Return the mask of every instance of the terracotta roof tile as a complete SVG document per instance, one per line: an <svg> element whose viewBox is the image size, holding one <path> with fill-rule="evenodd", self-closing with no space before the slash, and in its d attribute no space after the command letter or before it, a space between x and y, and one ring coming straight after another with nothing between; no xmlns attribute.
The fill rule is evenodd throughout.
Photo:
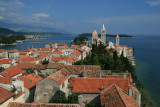
<svg viewBox="0 0 160 107"><path fill-rule="evenodd" d="M12 79L7 78L3 77L0 77L0 83L8 84L12 84Z"/></svg>
<svg viewBox="0 0 160 107"><path fill-rule="evenodd" d="M5 89L0 87L0 104L1 104L5 101L12 97L12 96L15 94Z"/></svg>
<svg viewBox="0 0 160 107"><path fill-rule="evenodd" d="M10 78L17 75L21 73L24 73L24 71L18 67L13 66L7 69L3 72L0 73L0 75L4 76L2 77Z"/></svg>
<svg viewBox="0 0 160 107"><path fill-rule="evenodd" d="M75 54L78 56L82 55L81 54L79 51L74 51L74 55Z"/></svg>
<svg viewBox="0 0 160 107"><path fill-rule="evenodd" d="M63 63L48 63L47 68L50 69L50 68L53 69L57 69L62 67L63 69L64 65Z"/></svg>
<svg viewBox="0 0 160 107"><path fill-rule="evenodd" d="M63 52L59 50L54 53L56 53L60 55L64 54L63 53Z"/></svg>
<svg viewBox="0 0 160 107"><path fill-rule="evenodd" d="M29 63L18 63L17 66L18 67L22 69L27 69L34 68L35 64L36 63L27 62Z"/></svg>
<svg viewBox="0 0 160 107"><path fill-rule="evenodd" d="M68 57L64 60L70 63L76 62L78 59L78 58L71 56L69 57Z"/></svg>
<svg viewBox="0 0 160 107"><path fill-rule="evenodd" d="M116 107L114 106L119 107L139 107L137 102L136 102L134 98L126 94L121 88L116 85L113 84L110 88L105 91L104 93L100 94L101 105L104 106L105 104L105 107Z"/></svg>
<svg viewBox="0 0 160 107"><path fill-rule="evenodd" d="M54 73L47 77L48 78L49 78L60 84L62 84L70 75L70 74L67 69L60 69L60 70Z"/></svg>
<svg viewBox="0 0 160 107"><path fill-rule="evenodd" d="M58 61L64 60L68 57L52 57L51 61L59 62Z"/></svg>
<svg viewBox="0 0 160 107"><path fill-rule="evenodd" d="M27 55L27 52L19 52L19 55Z"/></svg>
<svg viewBox="0 0 160 107"><path fill-rule="evenodd" d="M74 83L72 84L73 88L73 93L99 93L101 92L101 88L103 85L104 89L104 90L113 84L115 84L122 88L123 89L127 92L128 92L128 89L130 85L129 84L129 79L114 79L98 78L74 78Z"/></svg>
<svg viewBox="0 0 160 107"><path fill-rule="evenodd" d="M26 103L14 102L10 102L7 107L80 107L80 105L78 104L62 104L58 103L60 104L56 103Z"/></svg>
<svg viewBox="0 0 160 107"><path fill-rule="evenodd" d="M35 86L36 86L35 82L36 83L43 79L43 78L37 75L33 74L27 74L29 75L22 76L19 78L17 79L24 81L24 87L28 89L30 89L34 87Z"/></svg>
<svg viewBox="0 0 160 107"><path fill-rule="evenodd" d="M8 52L11 53L19 52L19 50L15 49L11 50Z"/></svg>
<svg viewBox="0 0 160 107"><path fill-rule="evenodd" d="M26 56L21 56L19 62L33 62L39 60L35 58L34 57Z"/></svg>
<svg viewBox="0 0 160 107"><path fill-rule="evenodd" d="M1 59L0 62L2 64L9 64L13 61L10 59Z"/></svg>
<svg viewBox="0 0 160 107"><path fill-rule="evenodd" d="M38 51L52 51L54 49L52 48L37 48Z"/></svg>
<svg viewBox="0 0 160 107"><path fill-rule="evenodd" d="M34 68L41 69L42 70L43 68L43 70L47 68L47 65L46 64L44 65L40 63L41 64L38 64L34 65Z"/></svg>
<svg viewBox="0 0 160 107"><path fill-rule="evenodd" d="M4 49L0 49L0 53L6 52L6 50Z"/></svg>
<svg viewBox="0 0 160 107"><path fill-rule="evenodd" d="M92 77L93 78L100 77L100 75L101 67L97 65L65 65L65 68L69 70L67 71L69 71L73 74L78 75L82 74L85 70L86 73L86 77Z"/></svg>

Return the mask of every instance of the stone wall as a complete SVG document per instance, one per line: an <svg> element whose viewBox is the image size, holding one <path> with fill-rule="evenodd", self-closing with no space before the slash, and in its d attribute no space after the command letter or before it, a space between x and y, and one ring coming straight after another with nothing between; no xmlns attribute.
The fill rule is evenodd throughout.
<svg viewBox="0 0 160 107"><path fill-rule="evenodd" d="M83 98L83 102L92 103L90 104L95 104L96 107L99 106L100 106L100 94L98 93L82 93Z"/></svg>
<svg viewBox="0 0 160 107"><path fill-rule="evenodd" d="M43 80L42 80L37 83L36 84L36 89L35 93L34 102L41 103L48 103L52 98L53 97L59 92L60 88L59 84L48 78L47 78Z"/></svg>

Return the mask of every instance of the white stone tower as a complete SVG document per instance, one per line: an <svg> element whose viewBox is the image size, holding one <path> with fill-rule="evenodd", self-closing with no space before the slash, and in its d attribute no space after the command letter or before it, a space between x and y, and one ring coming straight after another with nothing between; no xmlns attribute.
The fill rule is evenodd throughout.
<svg viewBox="0 0 160 107"><path fill-rule="evenodd" d="M103 43L104 45L106 42L106 30L104 26L104 23L103 26L101 30L101 40Z"/></svg>
<svg viewBox="0 0 160 107"><path fill-rule="evenodd" d="M120 46L119 45L120 39L118 34L117 33L116 40L116 47Z"/></svg>

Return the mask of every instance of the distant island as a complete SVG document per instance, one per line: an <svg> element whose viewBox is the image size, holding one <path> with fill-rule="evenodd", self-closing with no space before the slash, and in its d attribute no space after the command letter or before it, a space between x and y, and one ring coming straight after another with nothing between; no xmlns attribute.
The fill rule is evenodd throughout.
<svg viewBox="0 0 160 107"><path fill-rule="evenodd" d="M134 37L133 36L124 34L119 34L119 37L130 38ZM77 36L92 36L92 33L82 33ZM106 34L106 37L116 37L116 35L110 34ZM101 36L101 34L98 34L98 36Z"/></svg>
<svg viewBox="0 0 160 107"><path fill-rule="evenodd" d="M71 34L67 34L56 32L27 32L19 31L17 32L12 30L8 28L4 28L0 27L0 34L3 35L43 35L47 36L54 35L69 35Z"/></svg>

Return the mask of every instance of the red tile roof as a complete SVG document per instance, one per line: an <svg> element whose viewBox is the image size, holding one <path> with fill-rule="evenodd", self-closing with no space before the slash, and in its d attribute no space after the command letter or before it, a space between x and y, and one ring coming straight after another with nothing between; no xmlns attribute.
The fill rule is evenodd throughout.
<svg viewBox="0 0 160 107"><path fill-rule="evenodd" d="M68 57L64 60L70 63L76 62L78 59L78 58L71 56L69 57Z"/></svg>
<svg viewBox="0 0 160 107"><path fill-rule="evenodd" d="M107 89L104 93L100 94L101 105L104 106L105 104L105 107L139 107L137 102L136 102L134 98L126 94L121 88L116 85L111 85L113 86L109 87L109 89Z"/></svg>
<svg viewBox="0 0 160 107"><path fill-rule="evenodd" d="M51 61L60 61L66 59L68 57L52 57Z"/></svg>
<svg viewBox="0 0 160 107"><path fill-rule="evenodd" d="M0 75L1 75L6 78L10 78L17 75L21 73L24 73L24 71L18 67L13 66L7 69L6 70L6 71L0 73Z"/></svg>
<svg viewBox="0 0 160 107"><path fill-rule="evenodd" d="M27 52L19 52L19 55L27 55Z"/></svg>
<svg viewBox="0 0 160 107"><path fill-rule="evenodd" d="M65 65L65 68L69 70L67 71L71 71L73 73L71 74L79 75L83 73L85 70L86 74L86 77L91 77L89 78L93 77L91 78L97 78L98 77L99 79L100 75L101 67L97 65Z"/></svg>
<svg viewBox="0 0 160 107"><path fill-rule="evenodd" d="M52 48L37 48L38 51L52 51L54 49Z"/></svg>
<svg viewBox="0 0 160 107"><path fill-rule="evenodd" d="M75 54L78 56L82 55L81 54L79 51L74 51L74 55Z"/></svg>
<svg viewBox="0 0 160 107"><path fill-rule="evenodd" d="M74 78L74 83L72 84L73 88L73 93L99 93L101 92L101 88L103 85L104 89L104 90L113 84L115 84L122 88L123 89L127 92L128 92L128 89L130 85L129 84L129 79L114 79L98 78Z"/></svg>
<svg viewBox="0 0 160 107"><path fill-rule="evenodd" d="M26 56L25 56L21 56L19 61L17 62L33 62L39 60L35 58L34 57Z"/></svg>
<svg viewBox="0 0 160 107"><path fill-rule="evenodd" d="M18 63L17 66L18 67L22 69L27 69L34 68L35 64L36 63L27 62L29 63Z"/></svg>
<svg viewBox="0 0 160 107"><path fill-rule="evenodd" d="M37 52L38 54L43 55L50 55L54 52Z"/></svg>
<svg viewBox="0 0 160 107"><path fill-rule="evenodd" d="M63 63L48 63L47 68L50 69L57 69L62 67L63 69L64 65Z"/></svg>
<svg viewBox="0 0 160 107"><path fill-rule="evenodd" d="M17 79L24 81L24 87L28 89L30 89L34 87L35 86L36 86L35 82L36 83L43 79L43 78L37 75L33 74L27 74L29 75L22 76L19 78Z"/></svg>
<svg viewBox="0 0 160 107"><path fill-rule="evenodd" d="M60 84L62 84L70 75L70 74L67 69L63 69L65 68L61 69L58 71L54 73L47 77L48 78L49 78Z"/></svg>
<svg viewBox="0 0 160 107"><path fill-rule="evenodd" d="M0 104L1 104L10 98L15 94L5 89L0 87Z"/></svg>
<svg viewBox="0 0 160 107"><path fill-rule="evenodd" d="M79 48L78 48L76 49L81 53L85 52L81 49Z"/></svg>
<svg viewBox="0 0 160 107"><path fill-rule="evenodd" d="M6 52L6 50L4 49L0 49L0 53Z"/></svg>
<svg viewBox="0 0 160 107"><path fill-rule="evenodd" d="M78 104L62 104L58 103L60 104L56 103L26 103L14 102L10 102L7 107L80 107L80 105Z"/></svg>
<svg viewBox="0 0 160 107"><path fill-rule="evenodd" d="M0 62L2 64L9 64L13 61L10 59L1 59Z"/></svg>
<svg viewBox="0 0 160 107"><path fill-rule="evenodd" d="M35 67L33 68L42 69L40 70L45 69L47 68L47 64L44 65L40 63L41 64L37 64L33 66Z"/></svg>
<svg viewBox="0 0 160 107"><path fill-rule="evenodd" d="M12 84L12 79L1 77L0 78L0 83L8 84Z"/></svg>
<svg viewBox="0 0 160 107"><path fill-rule="evenodd" d="M63 52L59 50L54 53L56 53L60 55L64 54L63 53Z"/></svg>
<svg viewBox="0 0 160 107"><path fill-rule="evenodd" d="M28 49L21 51L24 52L32 52L30 51L34 52L37 52L37 50L33 48L34 49Z"/></svg>
<svg viewBox="0 0 160 107"><path fill-rule="evenodd" d="M15 49L11 50L8 52L11 53L19 52L19 50Z"/></svg>

